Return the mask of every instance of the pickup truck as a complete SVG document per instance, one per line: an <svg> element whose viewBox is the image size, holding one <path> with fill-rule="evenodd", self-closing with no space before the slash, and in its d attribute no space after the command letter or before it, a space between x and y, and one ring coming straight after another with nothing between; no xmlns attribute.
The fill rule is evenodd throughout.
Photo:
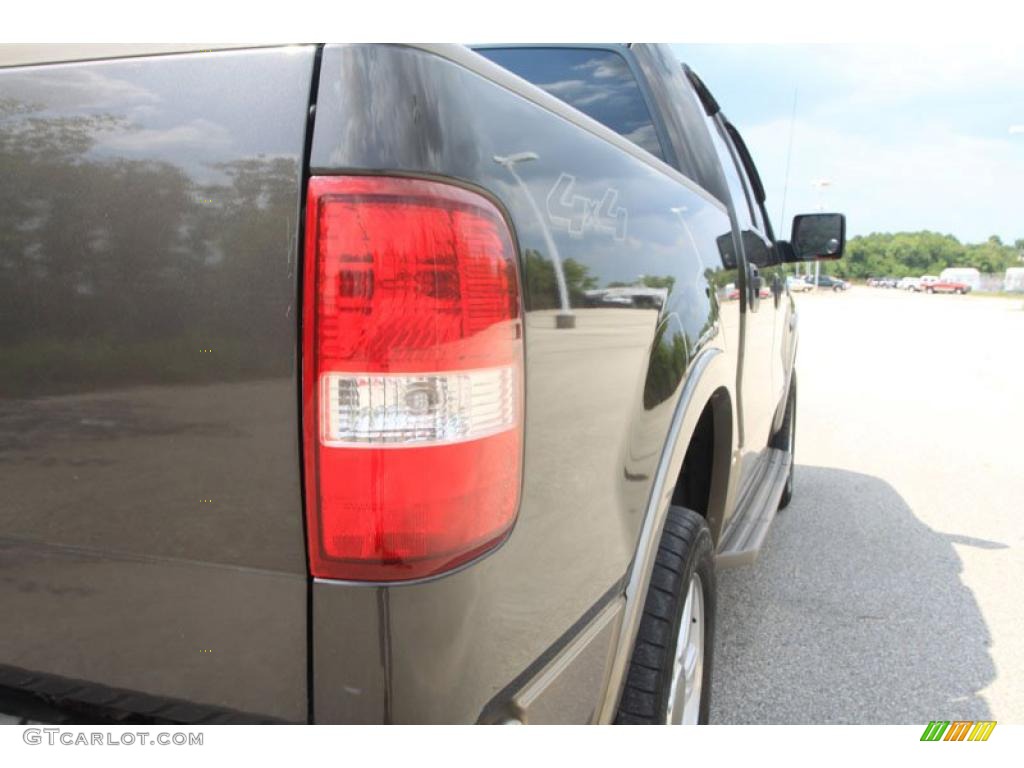
<svg viewBox="0 0 1024 768"><path fill-rule="evenodd" d="M942 278L941 277L924 285L925 292L930 293L946 293L965 294L971 291L971 285L954 279Z"/></svg>
<svg viewBox="0 0 1024 768"><path fill-rule="evenodd" d="M708 714L716 601L715 568L755 557L774 514L792 495L797 399L797 315L786 287L785 263L842 256L846 224L838 213L796 217L789 241L774 238L763 187L744 141L701 81L662 46L297 45L223 49L194 46L0 46L0 489L0 712L55 722L527 723L706 722Z"/></svg>

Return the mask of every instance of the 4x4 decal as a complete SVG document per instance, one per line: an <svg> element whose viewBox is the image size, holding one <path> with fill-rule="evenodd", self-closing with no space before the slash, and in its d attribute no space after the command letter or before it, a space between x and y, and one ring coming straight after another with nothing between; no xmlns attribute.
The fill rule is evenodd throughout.
<svg viewBox="0 0 1024 768"><path fill-rule="evenodd" d="M595 199L574 193L576 177L562 172L546 198L547 213L553 227L566 230L572 238L581 238L588 230L603 234L611 234L618 242L626 239L628 215L626 209L617 205L618 191L613 188L607 188L601 199Z"/></svg>

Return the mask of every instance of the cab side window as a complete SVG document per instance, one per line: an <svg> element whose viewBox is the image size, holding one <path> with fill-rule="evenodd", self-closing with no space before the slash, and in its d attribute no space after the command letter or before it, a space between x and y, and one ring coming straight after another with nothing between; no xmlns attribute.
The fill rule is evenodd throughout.
<svg viewBox="0 0 1024 768"><path fill-rule="evenodd" d="M727 137L737 162L737 167L746 188L751 207L755 231L763 240L768 250L766 263L774 264L781 263L776 250L773 246L774 237L762 202L765 197L763 187L755 165L743 138L732 124L725 120Z"/></svg>
<svg viewBox="0 0 1024 768"><path fill-rule="evenodd" d="M720 135L717 124L709 119L709 127L713 143L724 173L732 203L735 209L741 231L753 226L753 217L745 186L729 149Z"/></svg>
<svg viewBox="0 0 1024 768"><path fill-rule="evenodd" d="M759 267L766 266L770 263L771 257L770 250L762 234L759 218L755 218L756 204L753 200L740 167L730 145L722 135L716 121L709 119L709 130L724 173L732 202L737 218L744 250L748 260Z"/></svg>

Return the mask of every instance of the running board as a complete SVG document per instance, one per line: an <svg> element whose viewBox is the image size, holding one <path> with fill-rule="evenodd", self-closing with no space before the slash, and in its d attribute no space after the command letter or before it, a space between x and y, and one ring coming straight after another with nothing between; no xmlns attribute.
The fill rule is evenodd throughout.
<svg viewBox="0 0 1024 768"><path fill-rule="evenodd" d="M789 454L779 449L768 449L768 453L753 481L747 484L739 501L735 512L721 540L715 564L720 567L726 567L750 563L755 561L777 511L789 472L791 458Z"/></svg>

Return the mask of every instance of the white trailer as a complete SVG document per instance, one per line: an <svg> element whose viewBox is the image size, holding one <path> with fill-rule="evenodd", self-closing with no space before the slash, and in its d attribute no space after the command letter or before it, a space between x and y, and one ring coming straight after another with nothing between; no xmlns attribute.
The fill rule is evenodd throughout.
<svg viewBox="0 0 1024 768"><path fill-rule="evenodd" d="M1010 292L1024 292L1024 267L1015 267L1007 269L1005 274L1003 290Z"/></svg>

